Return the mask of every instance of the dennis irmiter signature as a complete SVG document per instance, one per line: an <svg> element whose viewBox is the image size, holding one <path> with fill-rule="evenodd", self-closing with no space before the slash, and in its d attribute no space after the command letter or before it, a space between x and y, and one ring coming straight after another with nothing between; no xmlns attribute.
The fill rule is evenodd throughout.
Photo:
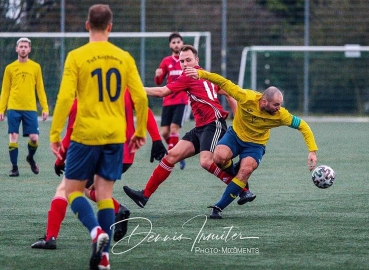
<svg viewBox="0 0 369 270"><path fill-rule="evenodd" d="M149 242L187 241L192 243L191 248L191 252L195 250L196 244L203 242L217 241L226 243L237 240L258 239L260 237L250 236L243 236L238 227L234 227L233 225L225 227L222 227L223 231L221 234L215 233L207 233L206 234L204 230L207 222L207 215L198 215L189 219L182 224L182 230L193 221L196 219L205 219L195 237L191 237L182 233L178 233L176 232L171 235L165 234L166 235L155 233L153 230L153 226L152 222L148 218L140 217L135 217L127 219L129 221L135 220L140 222L131 232L119 241L112 246L111 251L114 254L123 254L128 252L139 246L141 244L145 242ZM125 242L128 244L128 247L126 250L119 252L114 252L114 248L119 246L121 250L121 244ZM138 231L140 225L148 228L144 231ZM136 243L132 246L129 245L132 242ZM111 227L115 226L115 222ZM123 220L119 222L123 222Z"/></svg>

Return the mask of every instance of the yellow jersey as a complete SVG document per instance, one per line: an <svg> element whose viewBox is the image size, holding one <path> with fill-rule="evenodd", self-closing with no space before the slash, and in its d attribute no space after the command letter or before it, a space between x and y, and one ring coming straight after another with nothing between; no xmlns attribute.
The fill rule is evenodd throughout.
<svg viewBox="0 0 369 270"><path fill-rule="evenodd" d="M87 145L100 145L122 143L126 142L126 125L124 105L124 93L127 87L130 89L131 96L134 103L137 119L136 135L140 137L146 137L146 127L148 111L148 100L133 57L127 52L106 41L91 42L70 52L66 59L62 80L57 99L50 132L50 142L61 142L61 133L67 119L69 111L75 98L78 100L78 108L71 140Z"/></svg>
<svg viewBox="0 0 369 270"><path fill-rule="evenodd" d="M0 113L4 113L6 109L11 110L33 111L37 111L36 93L42 108L42 112L49 113L49 110L42 75L42 71L40 65L29 58L27 62L20 62L17 60L6 66L3 79L0 106Z"/></svg>
<svg viewBox="0 0 369 270"><path fill-rule="evenodd" d="M308 124L304 120L297 117L288 112L283 106L274 116L264 111L260 110L259 103L262 96L262 93L247 89L243 89L229 80L215 73L211 73L203 70L198 70L199 78L208 80L217 85L231 96L237 101L237 107L232 125L235 132L240 139L245 142L249 142L266 145L270 136L270 129L281 126L288 126L299 130L302 134L309 151L317 151L318 149L312 132Z"/></svg>

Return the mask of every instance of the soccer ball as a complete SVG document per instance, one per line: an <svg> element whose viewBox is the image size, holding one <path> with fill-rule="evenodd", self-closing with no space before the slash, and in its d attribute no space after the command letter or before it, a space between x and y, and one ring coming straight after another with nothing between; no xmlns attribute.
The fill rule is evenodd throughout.
<svg viewBox="0 0 369 270"><path fill-rule="evenodd" d="M333 185L335 178L335 171L330 167L326 165L321 165L317 167L316 167L312 173L312 179L313 183L319 188L323 188L322 189L328 188Z"/></svg>

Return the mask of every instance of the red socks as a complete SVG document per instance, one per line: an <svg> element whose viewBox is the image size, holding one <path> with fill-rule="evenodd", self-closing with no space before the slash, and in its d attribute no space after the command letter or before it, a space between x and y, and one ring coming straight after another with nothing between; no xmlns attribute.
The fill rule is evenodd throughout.
<svg viewBox="0 0 369 270"><path fill-rule="evenodd" d="M231 182L234 177L227 173L223 171L218 167L217 167L215 163L214 164L213 162L208 171L213 174L217 177L223 182L227 185ZM248 191L248 189L246 187L241 190L245 191Z"/></svg>
<svg viewBox="0 0 369 270"><path fill-rule="evenodd" d="M51 200L50 208L48 212L48 216L46 232L46 241L50 240L51 236L57 238L60 230L61 224L65 216L68 204L67 199L60 197L54 197L52 201Z"/></svg>
<svg viewBox="0 0 369 270"><path fill-rule="evenodd" d="M148 198L154 193L161 183L165 181L169 176L174 167L174 165L169 163L165 158L163 158L157 167L156 167L147 183L143 195Z"/></svg>
<svg viewBox="0 0 369 270"><path fill-rule="evenodd" d="M168 150L172 149L178 142L179 140L179 134L170 134L168 145Z"/></svg>
<svg viewBox="0 0 369 270"><path fill-rule="evenodd" d="M232 180L234 177L221 170L221 169L214 164L213 162L208 171L213 174L217 177L222 181L228 185Z"/></svg>

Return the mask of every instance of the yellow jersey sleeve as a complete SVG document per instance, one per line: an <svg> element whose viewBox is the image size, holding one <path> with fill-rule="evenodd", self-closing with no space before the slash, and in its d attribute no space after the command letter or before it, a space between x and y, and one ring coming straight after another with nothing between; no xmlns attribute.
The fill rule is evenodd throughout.
<svg viewBox="0 0 369 270"><path fill-rule="evenodd" d="M225 78L220 75L203 70L198 69L197 71L199 75L199 78L203 79L208 80L217 85L231 96L237 101L239 102L243 102L247 99L246 90L235 84L231 81Z"/></svg>
<svg viewBox="0 0 369 270"><path fill-rule="evenodd" d="M45 91L43 79L42 74L42 70L40 65L38 65L38 70L36 80L36 90L38 98L39 101L42 108L42 112L45 113L49 113L49 111L46 93Z"/></svg>
<svg viewBox="0 0 369 270"><path fill-rule="evenodd" d="M298 130L301 132L308 149L310 152L315 151L319 150L315 141L314 135L309 125L302 119L294 115L291 114L284 108L280 110L282 124Z"/></svg>
<svg viewBox="0 0 369 270"><path fill-rule="evenodd" d="M270 136L270 129L281 126L288 126L299 130L302 134L309 151L316 151L318 150L313 133L307 123L303 120L289 113L285 108L281 108L279 112L275 115L271 115L260 110L259 105L259 100L263 97L261 93L248 89L243 89L229 80L217 74L197 69L199 78L208 80L217 85L231 96L237 101L237 108L232 125L235 132L240 139L246 142L251 142L266 145Z"/></svg>
<svg viewBox="0 0 369 270"><path fill-rule="evenodd" d="M4 113L7 107L8 100L9 98L11 82L11 74L9 70L9 69L8 65L5 69L3 78L1 95L0 106L0 113Z"/></svg>

